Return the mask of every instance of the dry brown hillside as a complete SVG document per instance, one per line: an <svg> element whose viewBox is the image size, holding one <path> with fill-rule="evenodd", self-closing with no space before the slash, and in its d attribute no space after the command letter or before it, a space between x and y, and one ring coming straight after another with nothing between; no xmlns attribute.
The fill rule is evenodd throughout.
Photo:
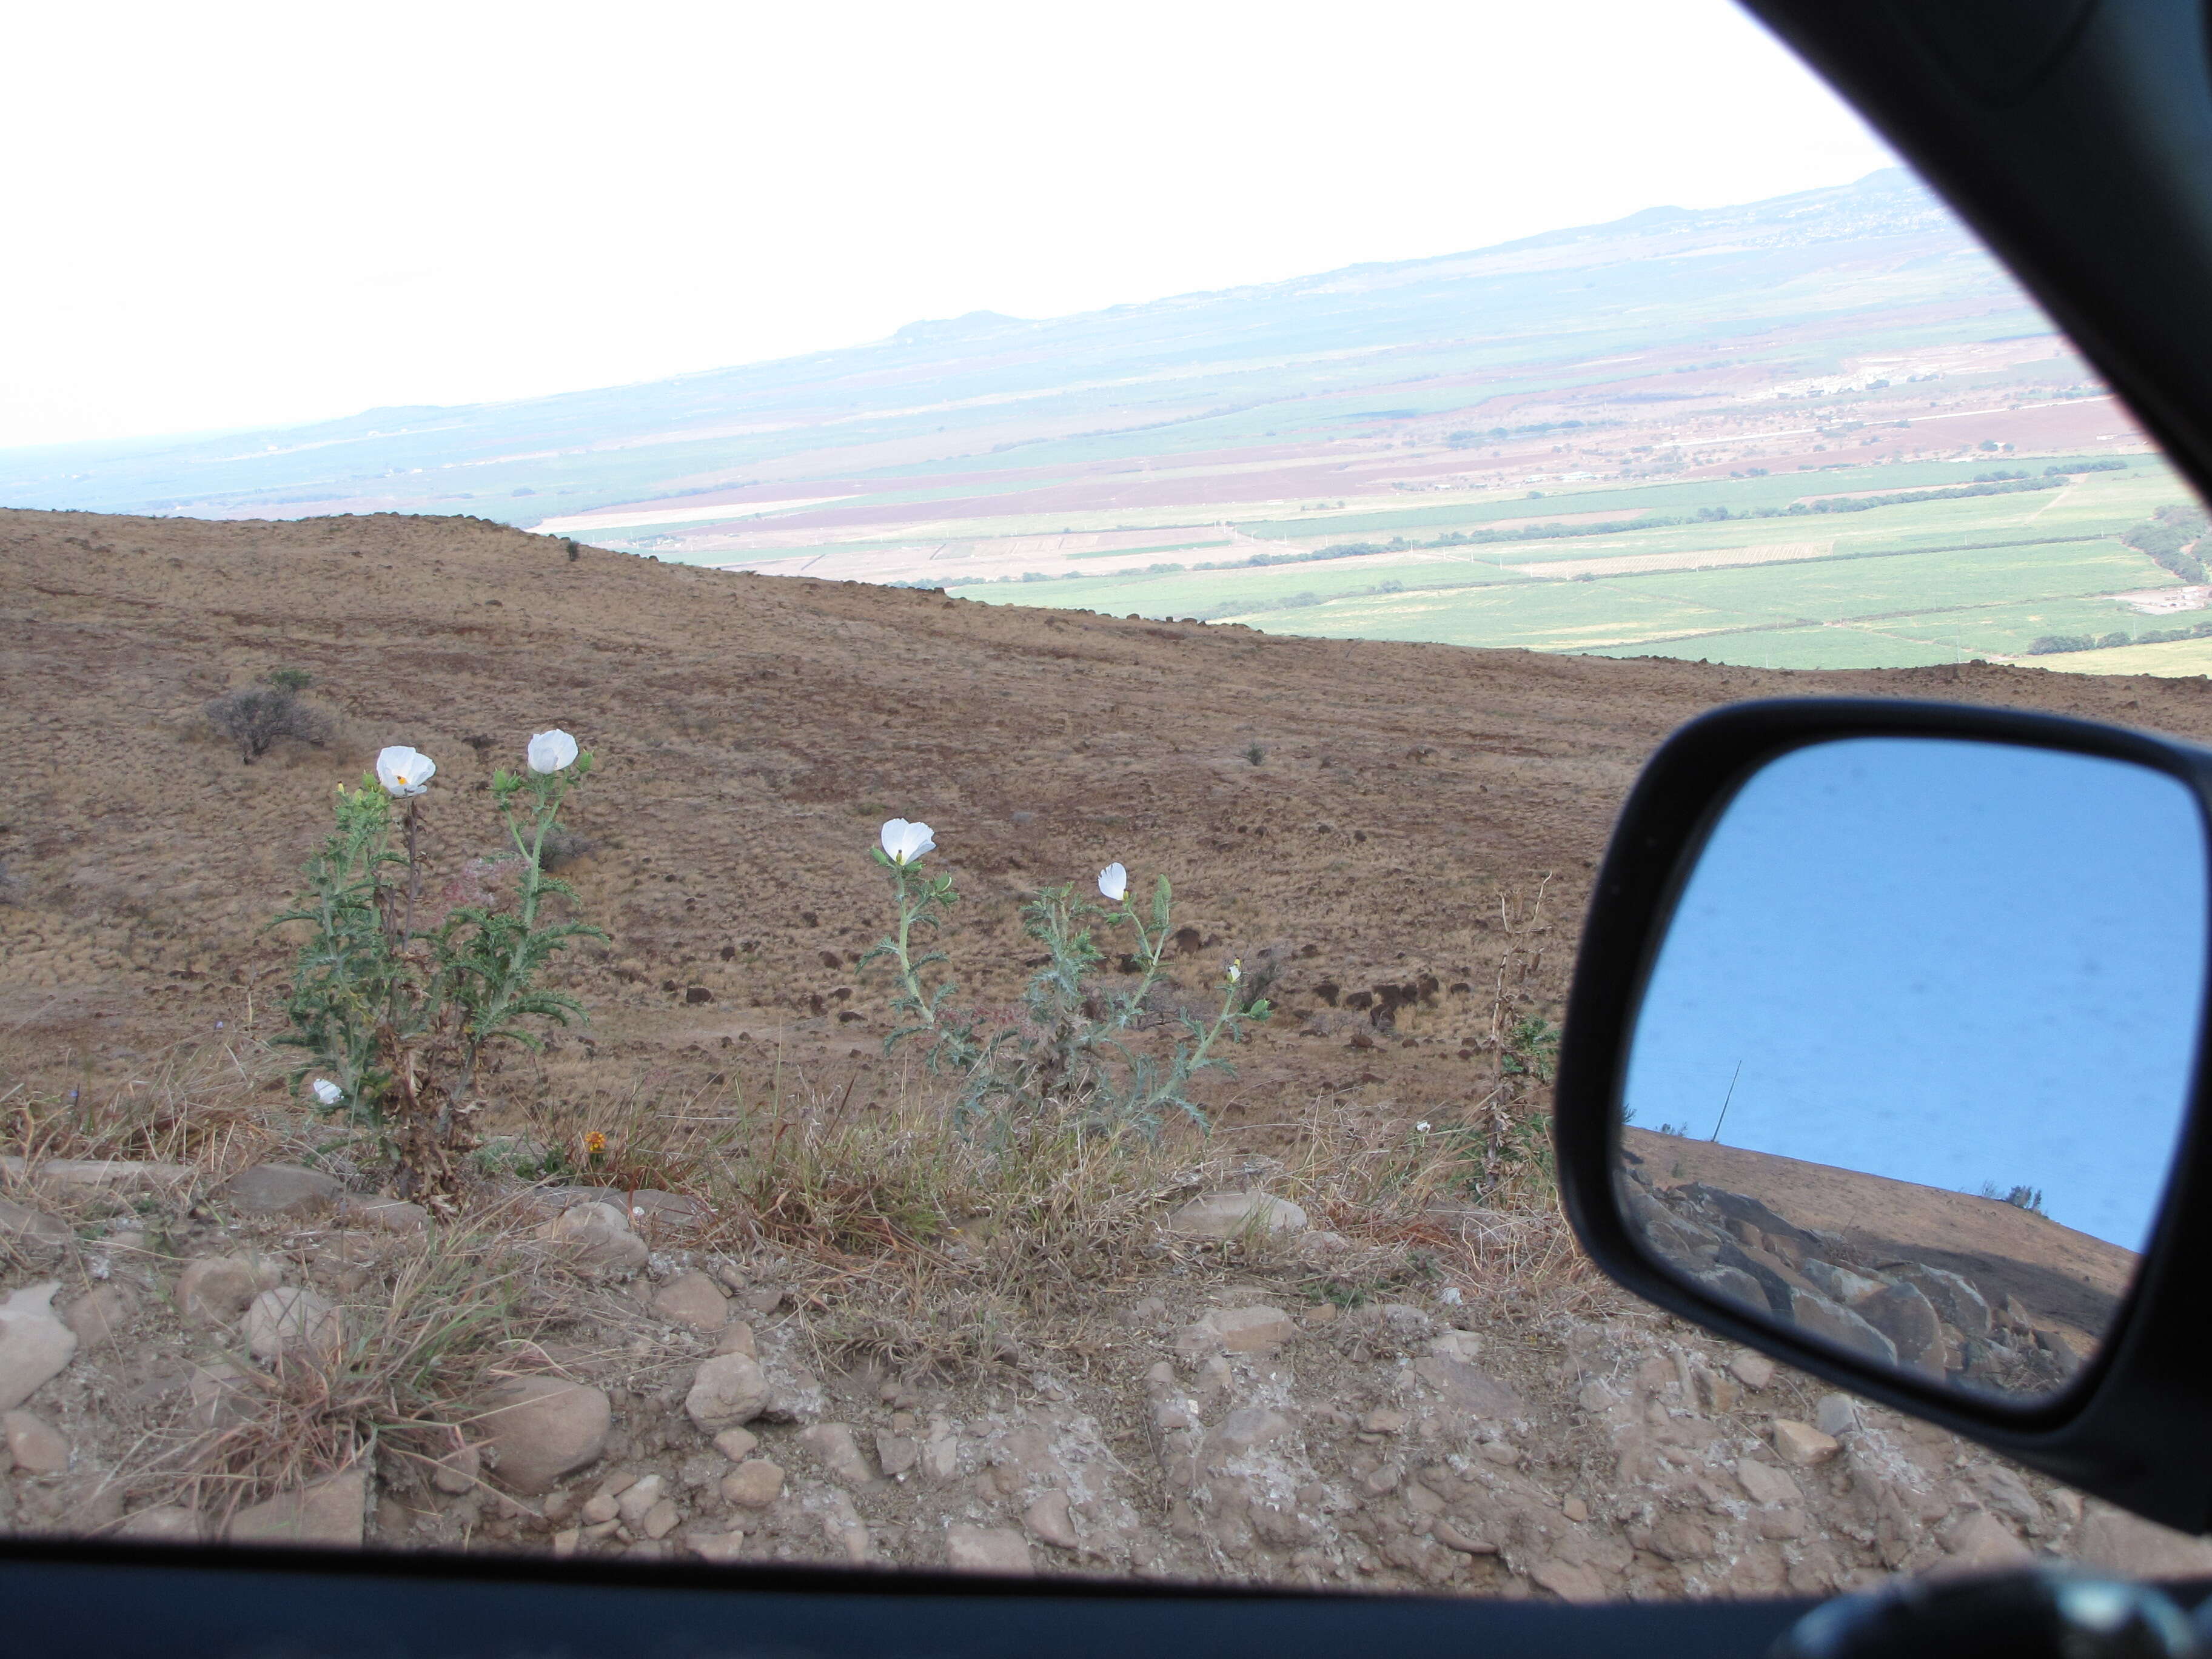
<svg viewBox="0 0 2212 1659"><path fill-rule="evenodd" d="M1343 1256L1146 1244L990 1364L951 1337L842 1335L836 1291L884 1271L846 1239L830 1267L769 1231L656 1235L643 1273L538 1294L549 1324L520 1364L612 1402L591 1455L541 1486L488 1419L453 1425L486 1477L432 1481L339 1438L283 1468L301 1480L349 1481L354 1531L383 1541L1048 1565L1583 1596L1822 1589L1886 1570L2031 1548L2112 1555L2124 1523L1885 1414L1850 1414L1561 1268L1556 1218L1437 1204L1375 1228L1310 1169L1315 1124L1378 1157L1422 1123L1455 1124L1498 1087L1499 1018L1557 1015L1593 865L1637 766L1670 728L1706 707L1749 696L1848 691L2032 706L2212 738L2204 681L2094 678L2001 667L1816 675L1311 639L966 603L938 593L683 568L468 520L392 516L233 523L0 512L0 681L13 739L0 789L0 1021L15 1146L34 1166L4 1194L76 1225L60 1263L0 1253L0 1291L59 1276L61 1306L121 1285L121 1323L28 1401L78 1452L57 1473L16 1452L0 1524L203 1529L275 1489L264 1456L221 1499L143 1480L122 1450L191 1412L224 1420L207 1376L222 1321L177 1291L192 1262L255 1248L244 1294L281 1279L353 1307L390 1291L392 1244L309 1194L299 1209L144 1197L132 1218L39 1183L24 1100L109 1112L178 1073L179 1043L229 1058L255 1114L206 1158L317 1157L263 1049L287 952L261 929L327 824L329 797L387 742L413 744L441 765L428 810L441 874L494 848L486 780L538 729L565 726L599 757L571 817L593 848L565 872L612 941L578 954L564 981L592 1007L590 1028L489 1080L496 1119L551 1136L659 1088L708 1086L830 1104L854 1123L927 1104L927 1080L882 1054L886 985L853 964L884 927L884 885L865 854L884 817L926 818L964 896L948 945L964 986L1011 1000L1025 975L1019 896L1121 860L1140 886L1167 872L1188 931L1175 972L1196 996L1231 957L1279 965L1279 1014L1203 1092L1220 1130L1147 1155L1182 1164L1116 1227L1133 1237L1196 1186L1296 1187ZM209 698L277 666L307 671L338 734L244 766L201 718ZM739 1443L703 1435L684 1389L729 1327L784 1392ZM1816 1467L1779 1468L1771 1421L1825 1412L1837 1440ZM928 1272L989 1256L987 1228L924 1241ZM756 1504L738 1474L771 1460L788 1483ZM1567 1289L1547 1301L1510 1277L1534 1261Z"/></svg>

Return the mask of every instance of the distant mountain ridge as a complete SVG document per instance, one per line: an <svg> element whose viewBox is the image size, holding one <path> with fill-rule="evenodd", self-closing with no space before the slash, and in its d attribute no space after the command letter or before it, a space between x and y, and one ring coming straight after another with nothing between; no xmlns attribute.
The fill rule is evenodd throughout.
<svg viewBox="0 0 2212 1659"><path fill-rule="evenodd" d="M985 472L1038 464L1077 441L1141 456L1247 444L1279 427L1310 432L1383 405L1425 410L1474 402L1546 361L1708 339L1753 339L1779 328L1929 306L1989 309L1986 331L2042 327L2038 313L1933 196L1899 168L1849 185L1712 210L1651 208L1607 224L1562 229L1462 253L1354 266L1279 283L1197 293L1035 322L986 312L908 325L874 344L496 404L376 409L345 419L220 436L0 452L0 506L279 518L336 512L463 513L520 526L620 505L725 495L741 510L751 498L912 487L925 472Z"/></svg>

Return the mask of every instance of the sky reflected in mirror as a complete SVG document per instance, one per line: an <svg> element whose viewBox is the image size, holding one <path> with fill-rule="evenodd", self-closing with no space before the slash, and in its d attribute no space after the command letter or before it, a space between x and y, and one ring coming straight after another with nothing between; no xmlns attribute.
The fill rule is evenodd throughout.
<svg viewBox="0 0 2212 1659"><path fill-rule="evenodd" d="M2202 813L2181 783L2147 768L2081 755L1947 738L1856 738L1810 745L1761 769L1727 806L1682 896L1638 1014L1624 1098L1639 1127L1949 1190L2000 1196L2022 1188L2061 1225L2139 1251L2153 1223L2188 1094L2206 968L2206 851Z"/></svg>

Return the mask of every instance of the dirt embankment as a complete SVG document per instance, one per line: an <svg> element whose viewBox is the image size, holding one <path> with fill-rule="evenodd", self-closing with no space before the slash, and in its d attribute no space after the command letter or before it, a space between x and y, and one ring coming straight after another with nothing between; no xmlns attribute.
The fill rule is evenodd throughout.
<svg viewBox="0 0 2212 1659"><path fill-rule="evenodd" d="M1180 990L1199 996L1233 956L1271 969L1281 1012L1203 1092L1216 1132L1187 1155L1208 1183L1279 1187L1313 1200L1302 1242L1266 1253L1176 1238L1164 1196L1118 1224L1127 1261L977 1371L920 1366L915 1343L970 1347L977 1321L916 1308L943 1328L862 1353L834 1340L844 1297L889 1269L607 1212L582 1267L528 1225L511 1243L550 1329L522 1370L563 1378L592 1425L539 1413L538 1441L465 1418L449 1466L311 1458L322 1536L456 1547L932 1563L1023 1559L1042 1567L1582 1596L1821 1589L1892 1571L2041 1550L2117 1559L2165 1545L2040 1480L1760 1366L1564 1273L1554 1218L1492 1214L1465 1195L1379 1230L1301 1161L1325 1121L1387 1172L1497 1089L1499 1022L1557 1017L1591 869L1638 765L1669 729L1705 708L1747 696L1851 691L2034 706L2212 738L2212 704L2197 681L2090 679L2007 668L1812 675L1266 636L1248 630L981 606L936 594L671 568L467 520L386 518L222 524L0 513L0 685L18 747L0 780L0 1015L11 1080L43 1099L118 1110L153 1085L164 1045L267 1037L286 952L261 930L328 823L329 797L387 742L413 744L441 765L427 811L433 877L453 877L495 846L488 779L536 730L564 726L601 757L573 816L588 846L565 872L611 941L579 952L562 977L593 1020L490 1079L491 1116L558 1139L679 1076L836 1103L848 1126L915 1097L914 1068L882 1056L886 988L855 967L884 927L885 891L865 853L884 817L926 818L963 897L945 945L971 994L1010 1001L1028 972L1020 896L1122 860L1140 892L1160 871L1177 884ZM191 1413L229 1422L258 1297L313 1291L356 1330L387 1328L390 1298L427 1271L350 1195L286 1175L220 1187L239 1162L316 1157L307 1128L252 1127L285 1097L255 1073L210 1082L239 1133L201 1138L204 1184L121 1204L10 1177L5 1196L75 1227L15 1220L0 1285L43 1329L45 1283L70 1318L75 1356L28 1395L0 1524L195 1534L221 1517L154 1494L131 1459ZM338 733L245 767L200 719L208 698L280 665L309 672ZM694 1395L744 1357L773 1388L741 1436L742 1402ZM894 1265L954 1277L995 1248L980 1229ZM263 1479L258 1525L307 1523Z"/></svg>

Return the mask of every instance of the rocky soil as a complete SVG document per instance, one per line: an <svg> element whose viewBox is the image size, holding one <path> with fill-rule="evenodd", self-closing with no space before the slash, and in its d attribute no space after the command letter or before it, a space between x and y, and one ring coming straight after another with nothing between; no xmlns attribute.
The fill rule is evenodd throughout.
<svg viewBox="0 0 2212 1659"><path fill-rule="evenodd" d="M1591 867L1638 762L1680 720L1724 700L1815 691L1932 696L2054 708L2212 738L2201 682L2098 679L1995 667L1819 676L1261 636L1248 630L981 607L933 594L685 570L465 521L387 518L229 525L0 513L0 682L26 760L0 774L0 1085L70 1113L0 1120L0 1410L7 1413L0 1522L17 1531L1091 1571L1582 1598L1810 1591L2045 1552L2138 1571L2212 1571L2212 1556L1964 1445L1723 1346L1577 1274L1550 1212L1455 1191L1412 1220L1322 1201L1305 1163L1319 1121L1395 1149L1498 1101L1500 1021L1557 1016ZM443 1223L392 1200L289 1097L263 1048L286 949L259 930L326 822L328 792L395 740L438 757L432 857L458 883L492 845L484 780L531 732L558 723L601 755L578 819L580 908L614 935L567 972L593 1024L490 1080L489 1127L548 1144L626 1124L679 1084L836 1103L865 1124L924 1086L882 1050L885 987L854 970L884 911L864 848L882 816L927 817L963 895L952 966L978 995L1010 998L1026 970L1014 910L1024 890L1121 860L1175 876L1188 929L1176 970L1194 994L1231 954L1271 964L1282 1010L1206 1095L1216 1133L1174 1149L1182 1171L1115 1223L1123 1256L990 1342L925 1291L990 1251L981 1233L896 1257L802 1247L658 1165L564 1188L493 1176L465 1216ZM244 767L200 722L204 701L277 665L311 671L337 735ZM396 1382L428 1287L499 1285L498 1305L439 1373L456 1409L428 1413ZM942 1346L854 1337L854 1298L886 1294L887 1262L915 1277L913 1322ZM130 1147L142 1100L186 1103L131 1167L70 1159Z"/></svg>

